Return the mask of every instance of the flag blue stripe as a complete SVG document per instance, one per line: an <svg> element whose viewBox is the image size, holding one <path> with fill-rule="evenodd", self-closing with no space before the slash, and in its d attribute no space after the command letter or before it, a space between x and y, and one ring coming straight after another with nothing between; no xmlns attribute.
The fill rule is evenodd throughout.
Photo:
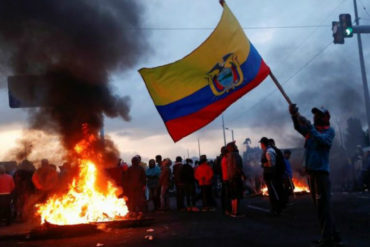
<svg viewBox="0 0 370 247"><path fill-rule="evenodd" d="M260 69L262 59L252 44L250 44L250 51L247 59L240 67L243 72L244 77L244 81L235 89L227 93L217 96L214 95L211 89L208 85L199 90L192 94L184 98L169 104L160 106L156 106L158 111L163 118L164 122L188 115L198 111L209 105L214 103L219 100L226 98L228 95L245 86L255 78Z"/></svg>

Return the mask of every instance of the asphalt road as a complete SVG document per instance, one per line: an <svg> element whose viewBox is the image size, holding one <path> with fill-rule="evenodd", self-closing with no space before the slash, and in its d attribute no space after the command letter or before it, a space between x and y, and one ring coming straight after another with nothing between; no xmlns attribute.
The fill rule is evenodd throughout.
<svg viewBox="0 0 370 247"><path fill-rule="evenodd" d="M256 197L243 199L241 210L247 215L241 218L233 218L223 215L220 210L213 212L201 212L193 213L173 211L150 213L146 216L154 220L147 226L124 228L106 228L99 232L84 235L82 231L76 230L78 237L65 237L61 236L57 238L26 239L27 233L35 225L22 223L16 223L8 227L0 226L0 247L23 246L85 247L132 246L159 246L163 247L170 246L247 246L251 247L256 246L280 247L293 246L302 247L311 245L311 241L319 238L319 229L317 217L311 201L309 195L301 195L291 200L292 204L280 217L274 217L265 212L268 210L268 198ZM361 247L370 247L370 193L342 193L333 195L333 212L338 230L340 231L346 246ZM152 236L154 240L149 240L145 237Z"/></svg>

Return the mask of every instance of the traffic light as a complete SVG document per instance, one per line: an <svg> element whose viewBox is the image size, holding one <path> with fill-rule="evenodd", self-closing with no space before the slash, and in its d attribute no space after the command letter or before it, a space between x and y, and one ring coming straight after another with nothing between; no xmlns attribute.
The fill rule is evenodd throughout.
<svg viewBox="0 0 370 247"><path fill-rule="evenodd" d="M353 30L352 26L351 15L349 14L340 14L339 17L340 25L342 29L343 35L345 37L353 37Z"/></svg>
<svg viewBox="0 0 370 247"><path fill-rule="evenodd" d="M334 40L334 44L344 44L344 37L342 28L339 22L333 21L332 24L332 28Z"/></svg>

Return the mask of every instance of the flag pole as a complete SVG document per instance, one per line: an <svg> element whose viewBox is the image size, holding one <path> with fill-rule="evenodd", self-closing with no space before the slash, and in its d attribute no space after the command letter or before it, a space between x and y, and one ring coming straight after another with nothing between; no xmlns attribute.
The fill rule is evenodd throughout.
<svg viewBox="0 0 370 247"><path fill-rule="evenodd" d="M289 105L293 104L292 103L290 99L286 93L285 92L281 85L276 78L272 72L270 70L270 74L269 74L271 78L275 84L277 86L279 90L282 94L284 98L285 98Z"/></svg>

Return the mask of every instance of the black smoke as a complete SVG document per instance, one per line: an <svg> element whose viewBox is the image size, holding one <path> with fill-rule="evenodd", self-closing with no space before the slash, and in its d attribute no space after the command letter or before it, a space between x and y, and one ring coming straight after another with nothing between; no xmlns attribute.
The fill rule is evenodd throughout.
<svg viewBox="0 0 370 247"><path fill-rule="evenodd" d="M145 34L138 28L142 20L141 7L136 1L130 1L110 0L106 1L92 0L75 0L71 1L49 0L1 0L0 5L0 54L7 54L7 60L1 59L2 64L0 68L10 68L13 75L33 75L44 76L46 83L36 90L42 93L42 105L47 107L34 108L30 110L30 127L61 135L61 141L65 148L71 149L83 135L81 129L82 123L88 123L90 132L96 134L103 126L103 117L120 117L126 121L130 120L129 111L129 98L116 94L108 83L110 73L129 69L134 66L146 50ZM116 149L111 147L109 152L117 153ZM26 85L31 88L36 85Z"/></svg>

